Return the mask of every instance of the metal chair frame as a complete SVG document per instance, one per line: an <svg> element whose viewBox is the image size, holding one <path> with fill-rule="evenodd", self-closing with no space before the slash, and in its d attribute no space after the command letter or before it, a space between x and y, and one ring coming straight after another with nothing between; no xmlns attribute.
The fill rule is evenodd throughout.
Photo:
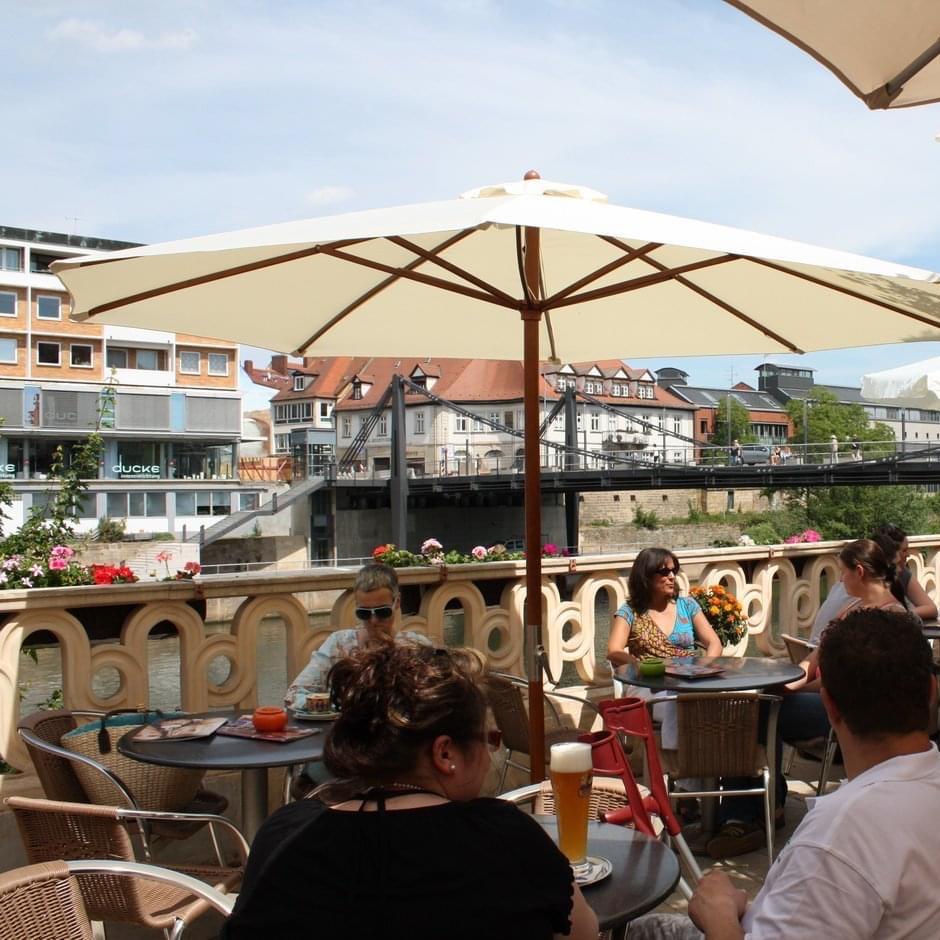
<svg viewBox="0 0 940 940"><path fill-rule="evenodd" d="M128 809L136 812L136 816L127 818L136 818L146 859L152 860L151 852L153 837L152 822L177 822L190 825L202 823L206 824L216 860L221 867L225 864L215 827L222 819L227 826L234 826L218 814L153 811L143 811L134 795L120 777L102 764L86 756L49 742L21 723L17 728L17 732L28 748L34 748L74 764L82 764L107 778L126 803ZM67 715L100 718L106 713L101 711L85 710L68 710ZM91 803L76 777L74 784L85 797L85 802ZM238 836L244 843L244 838L239 831ZM45 782L40 778L45 792Z"/></svg>

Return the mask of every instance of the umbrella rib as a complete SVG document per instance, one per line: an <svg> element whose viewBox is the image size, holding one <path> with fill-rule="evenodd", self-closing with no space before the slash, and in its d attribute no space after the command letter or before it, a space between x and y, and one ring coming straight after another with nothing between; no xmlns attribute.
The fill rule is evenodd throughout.
<svg viewBox="0 0 940 940"><path fill-rule="evenodd" d="M514 306L518 306L518 300L495 286L452 263L438 256L438 252L448 247L456 241L456 239L431 251L423 249L402 236L390 236L388 240L419 256L419 261L424 260L436 264L449 272L490 293L495 297L501 298ZM467 229L460 233L462 237L470 234L474 229Z"/></svg>
<svg viewBox="0 0 940 940"><path fill-rule="evenodd" d="M618 258L576 281L556 293L544 301L545 306L552 306L555 302L568 296L590 283L594 282L612 271L629 263L657 248L662 247L662 243L652 242L639 248L631 248L618 240L607 236L598 236L603 240L626 252L625 257Z"/></svg>
<svg viewBox="0 0 940 940"><path fill-rule="evenodd" d="M113 309L220 280L277 265L305 258L320 253L325 246L318 245L268 259L261 260L203 275L144 291L89 308L88 318ZM122 260L137 260L135 259L103 259L83 263L78 267L88 267L101 264L115 264ZM368 239L351 239L333 243L344 247L357 244Z"/></svg>
<svg viewBox="0 0 940 940"><path fill-rule="evenodd" d="M649 275L618 283L563 299L551 305L556 309L562 307L583 303L633 291L676 279L679 275L740 259L739 255L726 254L691 263Z"/></svg>
<svg viewBox="0 0 940 940"><path fill-rule="evenodd" d="M780 264L764 259L751 256L747 256L745 260L768 267L779 272L805 280L816 285L821 286L846 295L858 300L878 306L936 329L940 327L940 321L925 315L914 313L889 302L872 298L844 286L833 284L809 274L788 268Z"/></svg>
<svg viewBox="0 0 940 940"><path fill-rule="evenodd" d="M804 351L791 342L712 293L680 275L675 278L678 283L729 313L736 318L789 349L792 353L803 353ZM660 270L665 271L669 269L660 262L650 258L645 258L646 262Z"/></svg>
<svg viewBox="0 0 940 940"><path fill-rule="evenodd" d="M321 253L337 259L373 269L397 277L403 278L500 306L516 309L520 308L520 301L511 298L507 301L478 290L418 272L407 267L399 268L370 259L354 255L326 246L321 246Z"/></svg>
<svg viewBox="0 0 940 940"><path fill-rule="evenodd" d="M298 353L308 347L319 337L384 289L399 280L399 275L395 274L390 276L367 291L334 316L314 334L297 347ZM443 251L467 237L474 230L466 229L447 239L427 254ZM410 270L420 265L426 259L422 258L416 258L404 267Z"/></svg>

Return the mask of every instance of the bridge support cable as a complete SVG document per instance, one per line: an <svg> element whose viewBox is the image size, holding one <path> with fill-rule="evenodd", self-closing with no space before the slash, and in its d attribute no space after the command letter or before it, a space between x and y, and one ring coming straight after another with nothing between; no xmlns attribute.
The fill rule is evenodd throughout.
<svg viewBox="0 0 940 940"><path fill-rule="evenodd" d="M407 518L408 488L406 449L406 441L407 437L404 392L401 376L395 375L391 384L392 419L391 424L391 460L390 489L392 528L392 540L395 545L401 547L407 545Z"/></svg>
<svg viewBox="0 0 940 940"><path fill-rule="evenodd" d="M366 417L349 446L338 463L338 470L342 472L351 470L353 464L358 458L383 413L387 409L392 397L392 384L390 384L376 405Z"/></svg>

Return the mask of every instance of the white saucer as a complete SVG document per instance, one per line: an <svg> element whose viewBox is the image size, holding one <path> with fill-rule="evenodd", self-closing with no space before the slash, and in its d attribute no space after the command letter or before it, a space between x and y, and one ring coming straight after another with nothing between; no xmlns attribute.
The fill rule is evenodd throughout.
<svg viewBox="0 0 940 940"><path fill-rule="evenodd" d="M335 711L323 712L310 712L293 709L289 709L291 715L296 719L300 721L329 721L336 720L341 714Z"/></svg>
<svg viewBox="0 0 940 940"><path fill-rule="evenodd" d="M573 867L575 882L580 886L587 886L598 882L609 876L612 871L612 864L607 858L587 856L583 864Z"/></svg>

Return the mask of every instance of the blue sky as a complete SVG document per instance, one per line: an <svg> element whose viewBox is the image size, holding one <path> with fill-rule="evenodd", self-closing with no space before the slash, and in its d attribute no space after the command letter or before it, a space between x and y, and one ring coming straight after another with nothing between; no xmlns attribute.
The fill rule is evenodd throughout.
<svg viewBox="0 0 940 940"><path fill-rule="evenodd" d="M582 183L607 193L613 202L719 222L940 270L940 106L871 113L830 74L801 52L718 0L420 0L393 2L294 0L157 0L149 4L114 0L1 0L0 71L4 89L0 111L6 133L0 223L142 241L157 241L336 212L454 196L477 185L515 178L533 166L546 178ZM940 355L940 343L819 353L800 358L824 383L857 384L864 372ZM698 385L753 379L758 357L638 360L626 349L610 349L634 365L680 364ZM245 348L243 357L263 361L265 354Z"/></svg>

